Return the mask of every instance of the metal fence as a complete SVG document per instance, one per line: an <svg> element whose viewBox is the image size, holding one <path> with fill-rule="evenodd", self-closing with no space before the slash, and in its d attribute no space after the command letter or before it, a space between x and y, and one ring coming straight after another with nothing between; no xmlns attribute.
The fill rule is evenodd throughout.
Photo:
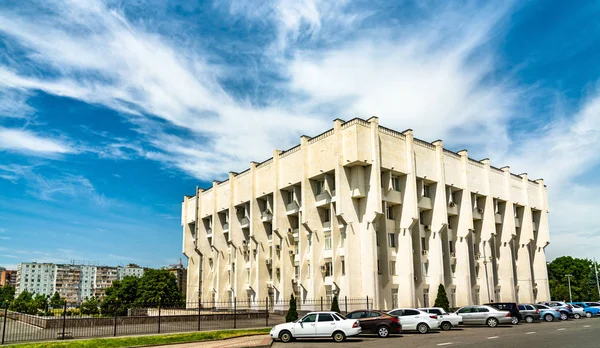
<svg viewBox="0 0 600 348"><path fill-rule="evenodd" d="M7 305L0 312L1 344L34 341L44 341L77 338L93 338L145 334L172 333L227 329L268 327L285 322L285 315L289 307L289 300L277 300L270 298L248 301L234 298L226 301L203 301L172 304L150 304L131 306L123 306L112 309L112 314L84 315L80 309L65 307L53 310L56 316L46 316L26 314L9 310ZM331 309L331 298L320 298L318 299L297 299L296 304L300 316L305 312ZM339 298L339 308L343 313L358 309L373 308L373 300L368 298Z"/></svg>

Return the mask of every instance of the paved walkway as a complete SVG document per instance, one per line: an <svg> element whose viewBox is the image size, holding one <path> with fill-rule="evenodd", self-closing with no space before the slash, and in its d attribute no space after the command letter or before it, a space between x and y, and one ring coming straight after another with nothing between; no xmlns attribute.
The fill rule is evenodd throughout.
<svg viewBox="0 0 600 348"><path fill-rule="evenodd" d="M202 342L165 345L159 347L163 348L231 348L254 347L270 347L271 343L271 339L269 335L259 335L240 337L233 338L221 340Z"/></svg>

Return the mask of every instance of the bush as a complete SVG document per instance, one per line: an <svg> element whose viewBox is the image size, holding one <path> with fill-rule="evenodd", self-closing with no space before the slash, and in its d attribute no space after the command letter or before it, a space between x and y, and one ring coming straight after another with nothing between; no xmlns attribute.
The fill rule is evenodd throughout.
<svg viewBox="0 0 600 348"><path fill-rule="evenodd" d="M297 320L298 320L298 313L296 307L296 299L295 299L293 294L292 293L289 304L289 309L286 315L286 322L293 322Z"/></svg>
<svg viewBox="0 0 600 348"><path fill-rule="evenodd" d="M333 298L331 306L331 311L334 312L339 313L340 311L338 300L338 296L336 294Z"/></svg>
<svg viewBox="0 0 600 348"><path fill-rule="evenodd" d="M444 309L444 310L448 312L450 307L445 288L441 283L438 288L437 296L434 305L434 307L440 307Z"/></svg>

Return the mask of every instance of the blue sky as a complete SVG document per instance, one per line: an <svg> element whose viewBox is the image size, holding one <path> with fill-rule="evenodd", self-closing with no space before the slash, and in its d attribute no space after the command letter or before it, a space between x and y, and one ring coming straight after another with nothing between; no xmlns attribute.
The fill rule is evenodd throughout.
<svg viewBox="0 0 600 348"><path fill-rule="evenodd" d="M412 127L419 138L430 141L443 138L445 147L455 150L467 148L472 158L490 158L494 166L510 165L514 173L528 172L531 179L545 178L550 194L551 244L548 248L549 259L565 254L599 258L600 230L597 221L600 163L600 31L598 2L534 1L519 2L375 1L326 1L314 0L244 1L230 0L200 1L3 0L0 4L0 265L11 267L22 261L66 262L72 259L112 264L136 263L154 267L176 262L181 256L180 203L183 195L235 171L243 171L251 160L261 161L271 156L273 148L285 149L296 144L301 134L316 135L332 126L332 119L378 116L382 125L401 130Z"/></svg>

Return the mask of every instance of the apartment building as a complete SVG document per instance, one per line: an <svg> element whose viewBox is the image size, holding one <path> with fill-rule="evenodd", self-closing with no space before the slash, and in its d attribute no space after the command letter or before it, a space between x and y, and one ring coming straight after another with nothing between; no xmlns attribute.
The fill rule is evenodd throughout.
<svg viewBox="0 0 600 348"><path fill-rule="evenodd" d="M441 139L430 143L414 138L412 129L400 132L380 126L377 117L368 120L356 119L346 122L336 119L333 128L315 137L302 136L299 145L285 151L274 151L272 158L260 163L251 162L250 168L241 173L230 173L227 181L214 181L211 188L197 190L194 196L185 196L182 205L183 253L188 259L188 300L219 301L234 299L288 299L292 292L300 299L340 296L374 298L376 306L381 308L429 306L433 304L439 283L445 285L452 306L501 301L532 302L549 298L545 250L549 242L547 190L542 179L531 181L526 174L512 174L509 167L495 168L488 159L476 160L469 157L467 150L454 152L444 148Z"/></svg>
<svg viewBox="0 0 600 348"><path fill-rule="evenodd" d="M182 263L181 259L178 264L173 264L163 268L163 269L167 270L175 276L178 289L180 290L184 297L186 297L187 291L187 270Z"/></svg>
<svg viewBox="0 0 600 348"><path fill-rule="evenodd" d="M15 276L16 296L26 290L33 293L51 296L56 292L71 305L79 304L88 298L95 297L102 299L104 296L104 290L111 285L114 280L121 279L126 276L133 276L140 277L144 274L144 269L140 267L117 267L88 265L66 264L38 263L19 263Z"/></svg>
<svg viewBox="0 0 600 348"><path fill-rule="evenodd" d="M0 286L10 285L14 287L16 287L17 274L17 270L7 270L3 268L0 272Z"/></svg>

